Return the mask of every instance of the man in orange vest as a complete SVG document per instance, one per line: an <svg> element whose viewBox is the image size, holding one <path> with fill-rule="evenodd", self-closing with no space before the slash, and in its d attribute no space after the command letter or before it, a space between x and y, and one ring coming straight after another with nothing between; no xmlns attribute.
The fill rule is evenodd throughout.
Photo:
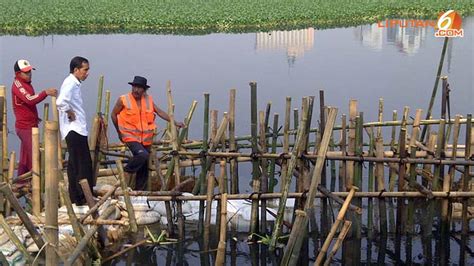
<svg viewBox="0 0 474 266"><path fill-rule="evenodd" d="M132 86L132 91L127 94L120 96L115 105L111 114L111 118L121 141L126 144L134 156L123 169L130 176L136 173L136 185L131 189L138 190L146 190L148 178L148 169L147 165L148 161L150 148L152 144L154 131L156 127L155 122L155 113L163 119L169 122L170 118L167 113L158 107L153 101L152 96L147 94L147 90L151 87L147 83L147 79L140 76L135 76L133 81L128 83ZM184 127L183 123L174 121L177 127Z"/></svg>

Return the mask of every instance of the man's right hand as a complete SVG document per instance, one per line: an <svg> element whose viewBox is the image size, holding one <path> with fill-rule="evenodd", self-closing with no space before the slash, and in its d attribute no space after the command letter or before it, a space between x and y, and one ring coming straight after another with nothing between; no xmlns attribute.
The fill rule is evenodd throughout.
<svg viewBox="0 0 474 266"><path fill-rule="evenodd" d="M49 88L45 90L45 91L48 96L57 96L57 89L55 88Z"/></svg>
<svg viewBox="0 0 474 266"><path fill-rule="evenodd" d="M76 116L74 111L73 110L69 110L67 111L66 112L67 116L69 120L69 122L71 122L75 120L76 120Z"/></svg>

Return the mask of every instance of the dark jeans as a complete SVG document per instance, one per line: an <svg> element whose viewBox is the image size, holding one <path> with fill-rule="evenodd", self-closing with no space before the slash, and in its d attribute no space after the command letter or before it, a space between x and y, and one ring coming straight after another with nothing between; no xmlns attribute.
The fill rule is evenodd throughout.
<svg viewBox="0 0 474 266"><path fill-rule="evenodd" d="M91 192L95 183L93 177L92 163L88 143L87 137L79 134L74 131L70 131L66 137L67 148L69 156L68 160L67 171L69 186L69 194L71 201L77 205L84 205L86 202L85 197L79 182L82 179L87 179L91 190Z"/></svg>
<svg viewBox="0 0 474 266"><path fill-rule="evenodd" d="M148 178L148 157L149 159L150 146L145 147L141 143L137 142L127 142L126 144L134 156L129 160L128 164L124 167L124 171L131 173L136 173L136 184L134 190L142 190L140 191L146 190Z"/></svg>

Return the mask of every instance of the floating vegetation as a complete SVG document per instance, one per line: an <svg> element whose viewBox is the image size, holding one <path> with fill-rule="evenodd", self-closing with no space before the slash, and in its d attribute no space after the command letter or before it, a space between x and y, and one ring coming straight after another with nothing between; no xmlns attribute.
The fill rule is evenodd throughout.
<svg viewBox="0 0 474 266"><path fill-rule="evenodd" d="M25 35L109 33L162 33L185 34L201 34L213 32L238 32L265 31L279 29L294 29L306 27L325 28L349 26L371 23L387 18L403 18L436 19L440 12L453 9L463 16L472 14L473 6L471 0L451 1L419 0L381 1L370 0L362 1L343 0L339 1L303 0L298 1L278 0L264 0L260 1L246 0L167 1L131 0L64 1L54 0L11 1L0 0L0 8L3 12L0 18L0 34Z"/></svg>

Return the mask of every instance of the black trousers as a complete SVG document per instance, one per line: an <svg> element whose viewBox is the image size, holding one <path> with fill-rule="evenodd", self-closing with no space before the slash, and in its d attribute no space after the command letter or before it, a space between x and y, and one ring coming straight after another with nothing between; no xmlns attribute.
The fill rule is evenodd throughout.
<svg viewBox="0 0 474 266"><path fill-rule="evenodd" d="M150 146L144 146L138 142L127 142L126 144L134 156L129 160L128 164L124 167L124 171L131 173L136 173L136 183L133 189L142 191L146 190L148 179L148 161L150 149Z"/></svg>
<svg viewBox="0 0 474 266"><path fill-rule="evenodd" d="M87 137L79 134L74 131L70 131L66 137L67 148L69 156L68 160L67 171L69 186L69 194L71 201L77 205L84 205L86 202L84 194L78 180L87 179L92 192L94 184L92 164Z"/></svg>

